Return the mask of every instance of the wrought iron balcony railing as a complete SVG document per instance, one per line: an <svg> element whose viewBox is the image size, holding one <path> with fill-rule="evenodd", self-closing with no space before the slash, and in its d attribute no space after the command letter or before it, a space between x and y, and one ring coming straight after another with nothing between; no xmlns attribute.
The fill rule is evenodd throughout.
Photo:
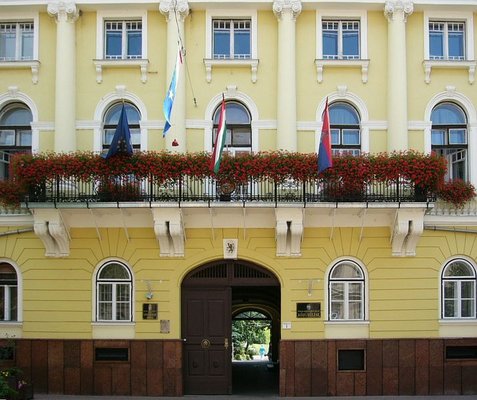
<svg viewBox="0 0 477 400"><path fill-rule="evenodd" d="M433 195L421 190L408 180L400 179L393 181L376 181L350 185L340 182L329 182L322 180L299 181L290 179L280 182L264 179L251 179L245 184L222 183L211 178L202 179L189 176L182 176L178 179L159 183L152 179L138 179L131 175L93 181L86 181L74 178L47 180L31 186L25 199L25 203L86 203L109 202L214 202L225 201L240 202L295 203L344 202L423 202L434 201Z"/></svg>

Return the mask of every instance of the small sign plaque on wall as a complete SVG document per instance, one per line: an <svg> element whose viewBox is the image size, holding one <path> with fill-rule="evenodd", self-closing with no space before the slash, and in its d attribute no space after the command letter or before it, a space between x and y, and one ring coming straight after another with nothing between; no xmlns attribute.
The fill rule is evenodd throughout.
<svg viewBox="0 0 477 400"><path fill-rule="evenodd" d="M143 319L148 320L157 320L158 318L158 304L156 303L143 303Z"/></svg>
<svg viewBox="0 0 477 400"><path fill-rule="evenodd" d="M160 320L160 333L170 333L170 320Z"/></svg>
<svg viewBox="0 0 477 400"><path fill-rule="evenodd" d="M321 318L321 303L319 302L315 302L311 303L297 303L297 318Z"/></svg>

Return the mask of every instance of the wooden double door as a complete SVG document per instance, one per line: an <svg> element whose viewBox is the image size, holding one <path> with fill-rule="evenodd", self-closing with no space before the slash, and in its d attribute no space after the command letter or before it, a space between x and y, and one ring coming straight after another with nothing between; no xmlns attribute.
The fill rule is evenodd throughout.
<svg viewBox="0 0 477 400"><path fill-rule="evenodd" d="M255 265L243 261L233 260L221 260L198 268L187 275L182 284L182 337L184 341L183 364L184 394L232 394L232 342L231 338L232 316L232 289L239 287L245 288L249 287L251 292L265 291L266 287L279 285L277 278L268 271ZM240 298L233 300L241 302Z"/></svg>
<svg viewBox="0 0 477 400"><path fill-rule="evenodd" d="M231 376L231 287L224 288L188 288L183 291L183 317L186 322L183 326L184 332L184 393L189 394L231 394L232 387Z"/></svg>

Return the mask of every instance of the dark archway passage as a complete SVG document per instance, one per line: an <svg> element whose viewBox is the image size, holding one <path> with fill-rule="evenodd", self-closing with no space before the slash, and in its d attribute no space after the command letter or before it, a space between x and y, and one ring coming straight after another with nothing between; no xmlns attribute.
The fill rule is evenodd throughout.
<svg viewBox="0 0 477 400"><path fill-rule="evenodd" d="M280 287L278 279L269 271L259 266L240 260L221 260L197 268L187 275L182 284L182 328L184 343L183 374L185 394L278 394L278 389L278 353L280 337ZM270 342L272 346L271 362L232 363L232 346L231 333L232 317L242 310L260 310L270 317L271 325Z"/></svg>

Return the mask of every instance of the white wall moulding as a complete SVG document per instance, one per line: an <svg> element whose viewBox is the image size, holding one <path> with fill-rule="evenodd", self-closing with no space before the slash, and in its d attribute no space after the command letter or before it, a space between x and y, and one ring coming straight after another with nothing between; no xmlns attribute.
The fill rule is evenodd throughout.
<svg viewBox="0 0 477 400"><path fill-rule="evenodd" d="M358 69L361 68L361 79L364 84L368 82L368 78L369 60L343 60L321 59L317 59L315 62L317 73L317 79L318 83L323 83L323 72L325 67L336 68L354 68Z"/></svg>
<svg viewBox="0 0 477 400"><path fill-rule="evenodd" d="M96 72L96 81L98 84L103 82L103 69L112 68L140 68L140 78L142 83L147 83L147 76L149 60L145 59L140 59L138 60L93 60Z"/></svg>
<svg viewBox="0 0 477 400"><path fill-rule="evenodd" d="M473 84L475 80L475 72L477 63L475 60L469 61L462 61L440 60L423 60L423 65L425 76L425 83L429 84L431 81L431 75L432 69L457 69L468 70L468 80L469 84Z"/></svg>
<svg viewBox="0 0 477 400"><path fill-rule="evenodd" d="M251 79L252 83L256 83L257 79L257 75L259 60L257 59L248 59L226 60L204 59L204 63L206 72L206 80L209 84L212 80L212 68L239 68L250 67L251 71Z"/></svg>
<svg viewBox="0 0 477 400"><path fill-rule="evenodd" d="M21 69L31 69L32 77L32 84L38 84L39 72L40 62L36 60L31 61L16 61L0 62L0 69L10 70Z"/></svg>

